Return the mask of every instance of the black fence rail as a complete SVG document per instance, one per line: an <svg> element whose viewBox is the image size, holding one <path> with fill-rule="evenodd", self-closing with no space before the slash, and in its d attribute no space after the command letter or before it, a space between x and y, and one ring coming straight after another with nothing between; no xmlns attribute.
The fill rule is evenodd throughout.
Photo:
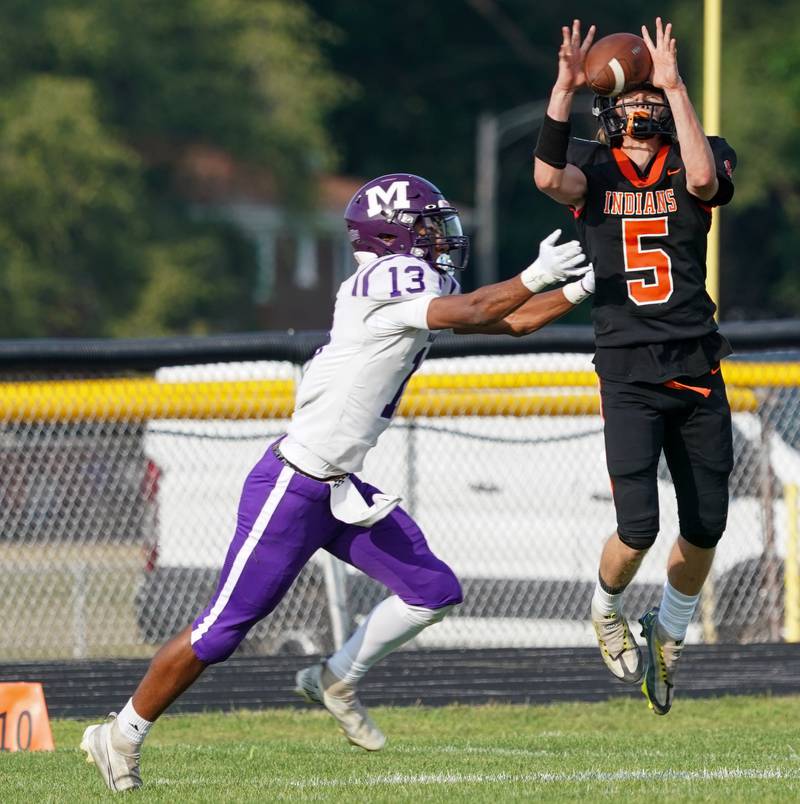
<svg viewBox="0 0 800 804"><path fill-rule="evenodd" d="M328 339L326 331L269 332L135 339L36 339L0 341L0 369L68 369L109 366L120 368L146 370L169 365L222 362L234 360L279 360L302 364ZM593 352L594 339L591 326L554 325L523 337L442 334L432 347L430 357L450 357L551 352ZM720 329L738 352L793 349L800 349L800 319L722 323Z"/></svg>
<svg viewBox="0 0 800 804"><path fill-rule="evenodd" d="M385 661L373 668L363 683L361 695L366 704L399 706L497 703L544 704L565 701L600 701L615 697L641 697L637 689L612 681L595 648L543 648L531 649L423 650L390 655ZM681 698L753 694L788 695L800 694L800 644L700 645L687 647L677 682L677 708ZM42 682L51 717L95 718L120 709L129 698L148 665L144 660L0 663L0 681ZM282 656L260 657L233 657L226 663L210 668L168 711L173 714L215 710L260 709L303 705L293 692L295 671L313 661L314 657Z"/></svg>

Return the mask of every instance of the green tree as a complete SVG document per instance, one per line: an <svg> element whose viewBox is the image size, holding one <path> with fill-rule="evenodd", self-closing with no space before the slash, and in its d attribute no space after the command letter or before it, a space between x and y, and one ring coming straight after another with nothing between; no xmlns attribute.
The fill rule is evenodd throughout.
<svg viewBox="0 0 800 804"><path fill-rule="evenodd" d="M140 161L134 151L124 145L98 118L96 96L87 80L41 75L20 80L0 102L0 332L4 336L61 335L105 331L105 321L124 312L141 278L141 267L132 246L143 240L143 192Z"/></svg>
<svg viewBox="0 0 800 804"><path fill-rule="evenodd" d="M293 0L114 0L41 0L31 3L9 0L0 10L0 254L0 334L7 336L155 334L249 327L254 324L251 251L228 226L194 220L172 185L172 161L187 144L202 143L225 149L237 159L269 167L289 204L309 204L316 173L333 162L334 154L325 125L326 114L348 87L325 64L320 45L331 32L300 2Z"/></svg>
<svg viewBox="0 0 800 804"><path fill-rule="evenodd" d="M331 163L332 152L325 127L326 116L346 87L327 69L318 47L334 30L317 20L304 4L287 0L172 0L168 3L146 0L84 1L49 0L42 27L50 41L50 64L60 71L88 76L97 85L109 118L130 136L147 141L159 137L174 142L206 141L226 148L241 158L272 167L288 193L307 182L312 172Z"/></svg>

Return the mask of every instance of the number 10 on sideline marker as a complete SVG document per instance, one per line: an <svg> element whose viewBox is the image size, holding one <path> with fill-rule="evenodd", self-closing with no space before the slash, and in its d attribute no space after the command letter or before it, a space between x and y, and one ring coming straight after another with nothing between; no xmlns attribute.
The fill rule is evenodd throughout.
<svg viewBox="0 0 800 804"><path fill-rule="evenodd" d="M53 751L54 746L44 694L41 683L21 682L0 683L0 751Z"/></svg>

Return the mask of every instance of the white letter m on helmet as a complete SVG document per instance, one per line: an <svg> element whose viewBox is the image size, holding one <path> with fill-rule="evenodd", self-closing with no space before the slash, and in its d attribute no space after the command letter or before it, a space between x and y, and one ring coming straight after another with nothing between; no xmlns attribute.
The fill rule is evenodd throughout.
<svg viewBox="0 0 800 804"><path fill-rule="evenodd" d="M399 209L408 208L409 204L407 193L409 181L395 181L385 190L380 186L370 187L366 192L368 203L367 216L372 217L377 215L386 207L390 207L394 209Z"/></svg>

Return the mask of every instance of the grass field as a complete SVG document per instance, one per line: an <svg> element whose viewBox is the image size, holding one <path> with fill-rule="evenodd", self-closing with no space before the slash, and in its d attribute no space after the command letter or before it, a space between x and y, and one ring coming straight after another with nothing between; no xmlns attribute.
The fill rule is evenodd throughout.
<svg viewBox="0 0 800 804"><path fill-rule="evenodd" d="M732 697L713 700L678 700L672 713L661 719L648 711L644 702L625 700L595 704L374 709L373 715L389 736L389 745L376 755L348 746L322 710L278 710L165 717L149 736L142 767L146 787L136 794L141 800L179 802L277 801L466 802L611 800L616 801L800 801L800 698ZM98 775L77 749L85 723L63 720L52 723L57 750L51 754L0 754L0 801L5 802L85 802L109 797Z"/></svg>

